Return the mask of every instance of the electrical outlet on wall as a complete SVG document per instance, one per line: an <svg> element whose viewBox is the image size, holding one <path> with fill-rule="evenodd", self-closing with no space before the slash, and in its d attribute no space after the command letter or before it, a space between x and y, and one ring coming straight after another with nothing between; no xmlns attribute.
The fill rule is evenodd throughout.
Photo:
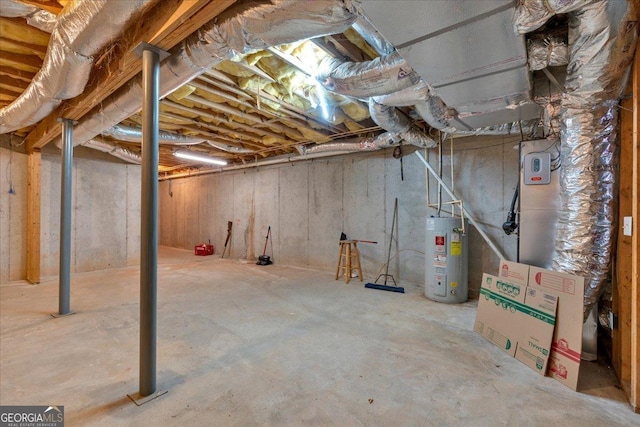
<svg viewBox="0 0 640 427"><path fill-rule="evenodd" d="M626 216L624 217L623 226L623 234L626 236L632 236L632 217L630 216Z"/></svg>

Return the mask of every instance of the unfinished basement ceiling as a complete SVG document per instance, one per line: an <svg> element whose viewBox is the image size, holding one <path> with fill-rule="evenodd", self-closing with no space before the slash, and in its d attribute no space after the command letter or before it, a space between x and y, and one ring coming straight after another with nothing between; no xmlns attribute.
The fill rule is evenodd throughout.
<svg viewBox="0 0 640 427"><path fill-rule="evenodd" d="M313 2L317 4L337 4L355 16L341 32L233 54L176 86L160 103L160 171L163 175L220 168L183 160L172 155L179 150L188 150L227 161L230 165L249 164L269 157L298 156L323 144L327 147L375 149L403 142L423 147L429 145L439 129L450 130L424 121L425 114L413 105L422 100L420 93L416 102L391 102L388 95L400 94L399 87L440 97L451 114L451 125L462 132L476 132L480 128L542 118L543 107L534 101L532 89L533 74L528 68L526 37L513 31L513 0L462 1L361 1L352 2ZM190 49L188 36L200 28L212 28L220 22L228 22L263 3L243 1L189 2L135 1L141 4L123 30L113 35L95 55L86 87L80 95L62 100L40 120L10 131L26 141L27 151L58 142L61 131L56 119L63 117L79 121L73 141L136 163L140 154L141 99L133 81L139 78L141 60L131 51L141 41L149 41L165 50L182 54ZM41 30L33 21L34 13L45 12L59 21L61 17L73 18L87 1L0 0L0 107L7 107L25 92L45 59L45 47L48 43L51 57L56 55L56 41L49 42L49 29ZM341 77L367 83L379 69L376 85L389 83L388 73L395 72L402 86L391 88L381 96L355 95L332 88L317 75L326 63L367 65L380 60L366 71L359 70ZM110 107L125 103L121 110L134 112L110 122ZM392 106L371 118L370 107L372 100ZM21 5L34 8L24 17L9 13ZM276 8L296 10L295 2L273 2ZM385 62L395 46L401 57L394 63ZM129 90L128 101L110 99ZM207 39L207 33L203 29L196 38ZM146 21L155 23L152 29L140 24ZM93 117L90 132L84 122ZM114 16L102 16L107 23ZM287 21L276 23L286 28Z"/></svg>

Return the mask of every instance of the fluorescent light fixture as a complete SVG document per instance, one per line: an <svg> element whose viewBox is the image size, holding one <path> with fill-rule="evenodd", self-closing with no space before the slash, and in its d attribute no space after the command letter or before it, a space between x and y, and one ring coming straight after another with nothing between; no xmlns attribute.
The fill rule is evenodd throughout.
<svg viewBox="0 0 640 427"><path fill-rule="evenodd" d="M213 158L206 155L200 154L190 151L177 151L172 154L177 157L198 162L203 163L207 163L224 166L228 163L226 161Z"/></svg>

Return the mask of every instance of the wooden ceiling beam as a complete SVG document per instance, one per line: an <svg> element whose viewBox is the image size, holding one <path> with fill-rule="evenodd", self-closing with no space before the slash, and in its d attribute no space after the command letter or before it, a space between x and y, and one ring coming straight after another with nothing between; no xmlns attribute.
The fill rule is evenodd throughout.
<svg viewBox="0 0 640 427"><path fill-rule="evenodd" d="M63 8L58 2L53 1L31 0L20 0L20 2L32 5L50 12L56 15L59 15Z"/></svg>
<svg viewBox="0 0 640 427"><path fill-rule="evenodd" d="M2 84L2 82L0 82L0 93L6 95L12 96L14 99L21 95L22 91L19 89L12 87L9 85Z"/></svg>
<svg viewBox="0 0 640 427"><path fill-rule="evenodd" d="M342 35L331 35L326 37L329 42L334 44L335 47L345 55L349 57L352 61L359 62L365 61L369 60L359 48L349 40Z"/></svg>
<svg viewBox="0 0 640 427"><path fill-rule="evenodd" d="M160 111L160 117L164 116L175 120L179 120L186 123L190 123L194 126L177 125L173 123L164 122L160 118L160 126L178 126L183 129L190 129L198 132L202 131L205 132L209 131L216 132L217 138L224 138L234 140L240 139L244 141L250 141L251 144L261 144L261 139L253 135L237 130L215 125L207 122L195 120L188 117L184 117L167 111ZM184 112L190 109L186 106ZM176 103L176 106L184 107L181 105ZM227 135L229 136L223 136L219 134Z"/></svg>
<svg viewBox="0 0 640 427"><path fill-rule="evenodd" d="M23 41L5 37L0 35L0 46L4 45L11 46L15 48L24 49L29 51L42 59L44 59L47 50L47 46L43 46L38 44L30 43Z"/></svg>
<svg viewBox="0 0 640 427"><path fill-rule="evenodd" d="M4 65L0 65L0 75L5 75L28 83L35 77L35 73L30 72L18 69Z"/></svg>
<svg viewBox="0 0 640 427"><path fill-rule="evenodd" d="M2 17L1 19L7 26L12 27L14 31L20 33L21 30L23 34L29 34L30 39L36 38L44 42L50 38L50 34L46 32L28 24L25 18L8 18ZM24 31L28 31L28 33L24 33Z"/></svg>
<svg viewBox="0 0 640 427"><path fill-rule="evenodd" d="M81 95L65 102L36 126L34 130L25 138L27 151L42 147L61 134L60 126L56 126L57 119L62 117L79 120L97 105L139 73L141 69L141 58L132 50L142 42L151 44L163 50L169 50L206 23L212 20L237 0L219 0L210 2L206 0L164 0L138 20L134 27L126 31L122 37L112 45L112 49L102 57L117 58L97 70L91 77L86 91Z"/></svg>
<svg viewBox="0 0 640 427"><path fill-rule="evenodd" d="M22 54L11 52L3 51L1 59L3 63L7 64L8 63L13 64L17 66L27 66L34 70L39 70L42 66L43 60L37 56L34 55Z"/></svg>
<svg viewBox="0 0 640 427"><path fill-rule="evenodd" d="M14 102L21 94L22 93L17 90L12 88L3 87L5 86L0 85L0 99L1 99L10 103Z"/></svg>
<svg viewBox="0 0 640 427"><path fill-rule="evenodd" d="M18 94L22 93L28 86L30 84L22 80L16 79L4 75L0 75L0 86L5 87L18 92Z"/></svg>

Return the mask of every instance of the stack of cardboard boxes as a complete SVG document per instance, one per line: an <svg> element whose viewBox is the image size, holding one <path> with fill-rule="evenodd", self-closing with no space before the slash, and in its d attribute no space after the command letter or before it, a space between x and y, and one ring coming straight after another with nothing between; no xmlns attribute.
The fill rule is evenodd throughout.
<svg viewBox="0 0 640 427"><path fill-rule="evenodd" d="M498 277L484 273L474 330L485 338L542 375L548 374L562 383L575 390L577 389L582 339L584 278L513 262L501 260Z"/></svg>

